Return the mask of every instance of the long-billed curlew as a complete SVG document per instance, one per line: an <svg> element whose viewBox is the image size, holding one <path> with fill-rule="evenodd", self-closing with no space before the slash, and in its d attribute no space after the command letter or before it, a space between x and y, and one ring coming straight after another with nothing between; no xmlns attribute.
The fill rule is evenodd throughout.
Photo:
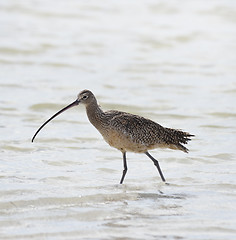
<svg viewBox="0 0 236 240"><path fill-rule="evenodd" d="M123 162L124 168L120 183L122 184L126 174L127 170L126 152L144 153L152 160L158 171L163 182L166 182L160 167L158 161L149 154L148 150L159 148L166 148L177 149L187 153L188 149L181 144L187 144L190 139L193 135L179 130L163 127L155 122L140 116L131 114L124 112L112 110L104 112L99 106L93 93L88 90L84 90L79 93L77 98L74 102L60 110L50 118L37 130L32 139L32 143L36 136L44 126L58 115L68 109L79 104L85 104L87 115L89 120L93 125L101 134L107 143L111 146L121 151L123 155Z"/></svg>

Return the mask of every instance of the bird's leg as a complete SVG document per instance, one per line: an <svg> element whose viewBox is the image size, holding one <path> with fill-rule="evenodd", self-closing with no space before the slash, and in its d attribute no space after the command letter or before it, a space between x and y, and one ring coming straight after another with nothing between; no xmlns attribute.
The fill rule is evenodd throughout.
<svg viewBox="0 0 236 240"><path fill-rule="evenodd" d="M154 164L157 168L161 177L162 181L165 182L165 179L163 175L159 164L157 160L150 155L149 152L145 152L146 155L152 160Z"/></svg>
<svg viewBox="0 0 236 240"><path fill-rule="evenodd" d="M120 179L120 184L122 184L125 177L126 173L128 169L127 167L126 156L126 152L123 152L123 160L124 168L121 180Z"/></svg>

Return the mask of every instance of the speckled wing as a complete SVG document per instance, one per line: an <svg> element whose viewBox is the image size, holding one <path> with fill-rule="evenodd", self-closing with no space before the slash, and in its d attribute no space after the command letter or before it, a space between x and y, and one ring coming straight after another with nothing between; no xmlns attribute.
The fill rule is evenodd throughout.
<svg viewBox="0 0 236 240"><path fill-rule="evenodd" d="M159 124L151 120L140 116L122 112L116 111L109 111L113 116L110 120L110 127L115 130L119 132L132 140L133 142L147 146L154 146L158 147L158 145L164 147L168 147L174 149L178 149L188 153L188 149L181 144L185 144L192 139L188 138L194 135L178 130L163 127Z"/></svg>
<svg viewBox="0 0 236 240"><path fill-rule="evenodd" d="M158 143L162 140L158 136L164 135L164 128L160 125L148 119L141 117L140 116L122 112L114 111L112 111L114 115L110 120L110 124L111 128L115 129L121 133L132 139L133 141L137 143L141 143L146 145Z"/></svg>

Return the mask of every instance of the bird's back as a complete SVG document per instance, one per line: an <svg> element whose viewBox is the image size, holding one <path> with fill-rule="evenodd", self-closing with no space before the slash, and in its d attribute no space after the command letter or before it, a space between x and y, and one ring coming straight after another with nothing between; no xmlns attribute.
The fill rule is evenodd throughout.
<svg viewBox="0 0 236 240"><path fill-rule="evenodd" d="M108 127L108 131L106 136L104 136L105 140L112 146L124 151L142 152L159 147L164 147L181 150L188 153L188 149L181 144L187 144L187 143L192 135L188 133L178 130L163 127L159 124L149 119L140 116L118 111L106 111L105 114L107 118Z"/></svg>

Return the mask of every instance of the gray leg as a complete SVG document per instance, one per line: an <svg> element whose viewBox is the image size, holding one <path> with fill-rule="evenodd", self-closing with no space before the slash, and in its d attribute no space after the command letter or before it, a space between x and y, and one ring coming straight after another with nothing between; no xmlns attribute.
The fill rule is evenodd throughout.
<svg viewBox="0 0 236 240"><path fill-rule="evenodd" d="M120 184L122 184L125 177L126 173L128 169L127 167L126 156L126 152L123 152L123 160L124 168L121 180L120 179Z"/></svg>
<svg viewBox="0 0 236 240"><path fill-rule="evenodd" d="M164 183L165 181L165 179L163 175L160 167L158 161L149 154L149 152L145 152L146 155L152 160L154 164L157 168L159 172L161 178Z"/></svg>

